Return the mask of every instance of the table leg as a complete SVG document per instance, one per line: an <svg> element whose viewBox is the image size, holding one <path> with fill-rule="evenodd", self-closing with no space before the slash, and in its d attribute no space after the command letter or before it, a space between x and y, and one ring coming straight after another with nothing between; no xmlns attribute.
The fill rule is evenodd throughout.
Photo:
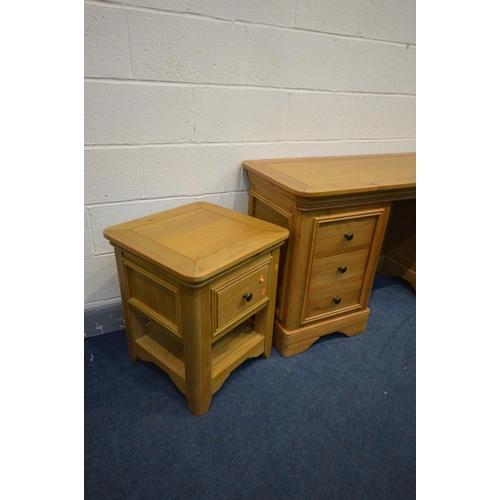
<svg viewBox="0 0 500 500"><path fill-rule="evenodd" d="M211 341L209 307L209 291L207 286L199 288L184 287L182 293L182 334L184 346L184 356L186 383L186 396L189 407L192 413L198 416L202 415L209 409L212 398L212 384Z"/></svg>
<svg viewBox="0 0 500 500"><path fill-rule="evenodd" d="M264 357L269 358L272 350L274 321L275 319L276 293L278 274L280 247L278 247L273 251L270 266L270 271L268 281L268 287L269 301L267 307L257 313L255 317L255 331L261 334L265 337Z"/></svg>
<svg viewBox="0 0 500 500"><path fill-rule="evenodd" d="M140 315L131 308L128 302L130 296L124 268L122 258L121 250L117 247L115 247L115 256L119 280L123 311L126 329L126 333L127 343L130 360L134 363L137 359L137 355L135 349L135 340L145 335L146 335L146 322L144 317Z"/></svg>

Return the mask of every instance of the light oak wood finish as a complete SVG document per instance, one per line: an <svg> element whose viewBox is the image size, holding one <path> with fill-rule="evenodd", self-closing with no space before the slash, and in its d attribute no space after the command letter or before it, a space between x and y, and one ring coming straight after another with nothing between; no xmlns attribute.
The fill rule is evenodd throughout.
<svg viewBox="0 0 500 500"><path fill-rule="evenodd" d="M138 359L153 362L168 374L176 386L186 397L190 410L196 415L202 415L209 409L213 395L233 370L248 358L262 355L267 358L271 355L276 291L278 280L280 248L289 235L288 230L273 224L202 201L107 228L103 234L114 246L126 325L127 341L130 359L134 362Z"/></svg>
<svg viewBox="0 0 500 500"><path fill-rule="evenodd" d="M369 315L368 303L375 272L378 270L392 276L401 276L415 283L415 212L410 209L415 206L416 190L416 154L401 154L259 160L244 161L243 166L250 181L249 214L289 229L290 236L281 254L281 267L277 297L274 344L284 357L301 353L322 336L334 332L355 335L365 330ZM386 234L386 227L392 210L390 229ZM381 254L383 243L387 258Z"/></svg>
<svg viewBox="0 0 500 500"><path fill-rule="evenodd" d="M410 283L416 290L416 199L398 201L393 203L393 209L388 224L381 257L379 263L378 271L387 277L400 276Z"/></svg>

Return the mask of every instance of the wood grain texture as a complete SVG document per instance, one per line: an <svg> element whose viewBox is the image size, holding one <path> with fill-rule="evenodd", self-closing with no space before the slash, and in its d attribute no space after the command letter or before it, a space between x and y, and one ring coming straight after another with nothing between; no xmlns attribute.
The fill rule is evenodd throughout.
<svg viewBox="0 0 500 500"><path fill-rule="evenodd" d="M318 225L316 230L315 239L314 258L318 258L329 255L353 251L364 248L369 248L372 242L375 225L377 221L376 216L360 217L351 216L348 218L324 218L318 219ZM352 239L348 240L345 235L349 235Z"/></svg>
<svg viewBox="0 0 500 500"><path fill-rule="evenodd" d="M413 152L405 154L374 155L331 157L259 160L248 160L243 162L244 168L261 176L273 184L278 184L285 190L295 195L310 197L338 196L348 194L408 188L416 188L416 156Z"/></svg>
<svg viewBox="0 0 500 500"><path fill-rule="evenodd" d="M310 290L307 297L305 316L304 320L309 320L337 314L360 307L361 288L364 280L360 279L326 287L321 289L314 290ZM335 299L340 302L337 303Z"/></svg>
<svg viewBox="0 0 500 500"><path fill-rule="evenodd" d="M351 312L321 321L321 320L315 322L296 329L292 331L286 329L280 321L276 321L274 331L274 344L282 356L287 357L298 354L304 351L322 336L335 332L341 332L348 336L356 335L365 331L370 309L368 308L362 310Z"/></svg>
<svg viewBox="0 0 500 500"><path fill-rule="evenodd" d="M283 208L276 204L269 204L264 199L260 198L253 193L249 197L249 206L248 213L254 214L253 216L267 221L290 230L291 226L292 218L289 212L287 212L288 204ZM284 287L280 286L284 278L286 266L286 261L288 254L288 239L284 241L280 251L278 281L278 289L279 293L276 297L276 313L277 317L281 317L281 309L283 302L283 293Z"/></svg>
<svg viewBox="0 0 500 500"><path fill-rule="evenodd" d="M383 245L381 262L378 268L378 272L388 277L392 277L399 276L411 283L416 290L416 200L412 200L404 200L393 203L393 208L388 224L385 240Z"/></svg>
<svg viewBox="0 0 500 500"><path fill-rule="evenodd" d="M409 215L402 212L391 219L398 235L386 237L387 259L379 259L389 216L394 206L398 212L407 200L414 200L416 196L416 154L402 154L258 160L247 160L242 163L250 183L249 214L288 228L290 232L278 292L280 300L279 313L275 318L274 344L282 355L289 356L302 352L321 336L338 331L351 335L362 333L367 323L369 312L368 304L374 276L378 265L393 273L397 266L400 275L408 276L408 269L403 273L398 266L408 267L410 260L406 257L414 246L411 236L415 229L410 228L408 237L402 239L400 229ZM338 270L340 265L346 266L345 275ZM339 305L332 302L333 297L341 298ZM354 234L352 239L344 238L347 233Z"/></svg>
<svg viewBox="0 0 500 500"><path fill-rule="evenodd" d="M271 248L288 237L288 231L274 224L205 202L200 202L181 207L107 228L103 235L112 243L136 254L140 254L142 258L182 280L195 283L206 280L261 251Z"/></svg>
<svg viewBox="0 0 500 500"><path fill-rule="evenodd" d="M168 374L176 386L186 397L191 412L199 417L207 412L211 404L213 393L218 390L234 368L250 357L271 354L280 247L288 236L288 230L276 225L206 203L197 203L109 228L105 233L115 247L130 358L153 362Z"/></svg>
<svg viewBox="0 0 500 500"><path fill-rule="evenodd" d="M169 375L172 380L181 392L186 394L184 351L183 344L168 334L168 332L159 325L152 323L148 323L148 328L147 335L136 340L136 348L141 359L153 362Z"/></svg>
<svg viewBox="0 0 500 500"><path fill-rule="evenodd" d="M279 263L281 248L277 247L272 252L272 258L269 267L269 271L268 286L270 291L269 296L269 302L267 307L258 312L255 316L255 329L265 337L264 351L263 355L267 358L271 356L274 321L278 279L279 271Z"/></svg>
<svg viewBox="0 0 500 500"><path fill-rule="evenodd" d="M213 299L215 304L215 334L233 323L238 321L241 317L249 315L269 300L269 287L268 278L270 261L267 261L265 265L257 267L257 269L250 270L249 273L241 276L236 280L227 281L214 290L214 295ZM247 301L244 295L251 296L251 299Z"/></svg>
<svg viewBox="0 0 500 500"><path fill-rule="evenodd" d="M158 322L171 330L175 334L180 335L178 328L178 316L180 311L179 294L179 290L158 278L153 274L125 260L123 261L127 279L129 296L129 303L139 310L146 313Z"/></svg>
<svg viewBox="0 0 500 500"><path fill-rule="evenodd" d="M330 286L343 284L349 281L362 279L364 275L369 254L369 249L363 250L331 255L321 258L317 258L313 259L309 289L311 291L322 289Z"/></svg>
<svg viewBox="0 0 500 500"><path fill-rule="evenodd" d="M212 393L216 392L224 381L234 369L247 359L261 355L264 351L265 338L262 334L255 332L251 321L246 321L234 329L214 344L212 350Z"/></svg>
<svg viewBox="0 0 500 500"><path fill-rule="evenodd" d="M130 295L123 257L123 251L119 248L115 246L115 257L119 281L121 296L125 324L127 325L127 344L129 356L131 361L134 362L137 360L137 354L135 341L146 334L146 325L145 320L138 316L136 311L129 307L129 303Z"/></svg>

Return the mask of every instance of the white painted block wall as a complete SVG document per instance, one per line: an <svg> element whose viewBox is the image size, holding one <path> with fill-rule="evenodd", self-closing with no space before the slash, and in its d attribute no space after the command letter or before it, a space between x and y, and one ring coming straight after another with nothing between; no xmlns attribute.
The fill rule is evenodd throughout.
<svg viewBox="0 0 500 500"><path fill-rule="evenodd" d="M246 213L248 196L241 165L242 159L404 152L415 152L416 116L416 55L415 0L138 0L85 1L85 308L89 310L120 303L117 275L111 246L102 236L104 227L199 200L205 200Z"/></svg>

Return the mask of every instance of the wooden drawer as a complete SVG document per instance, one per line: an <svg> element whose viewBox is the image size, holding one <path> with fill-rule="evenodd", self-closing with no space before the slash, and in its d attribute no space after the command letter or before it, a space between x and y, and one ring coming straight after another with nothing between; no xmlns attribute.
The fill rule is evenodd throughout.
<svg viewBox="0 0 500 500"><path fill-rule="evenodd" d="M269 297L268 292L269 261L264 264L236 274L224 281L216 287L212 289L214 312L214 322L212 335L216 336L224 331L228 331L234 324L241 322L242 318L247 317L267 303Z"/></svg>
<svg viewBox="0 0 500 500"><path fill-rule="evenodd" d="M329 316L344 312L348 309L354 309L359 306L361 291L363 280L357 280L317 290L311 291L308 295L305 314L305 320L309 320L321 316ZM335 298L340 299L339 304L335 303Z"/></svg>
<svg viewBox="0 0 500 500"><path fill-rule="evenodd" d="M344 283L350 281L363 279L369 254L369 249L334 255L315 259L313 262L309 287L309 291L319 290L330 286Z"/></svg>
<svg viewBox="0 0 500 500"><path fill-rule="evenodd" d="M320 258L325 256L358 250L369 247L372 241L377 219L376 215L344 219L333 218L329 219L321 219L317 221L314 252L313 258Z"/></svg>

